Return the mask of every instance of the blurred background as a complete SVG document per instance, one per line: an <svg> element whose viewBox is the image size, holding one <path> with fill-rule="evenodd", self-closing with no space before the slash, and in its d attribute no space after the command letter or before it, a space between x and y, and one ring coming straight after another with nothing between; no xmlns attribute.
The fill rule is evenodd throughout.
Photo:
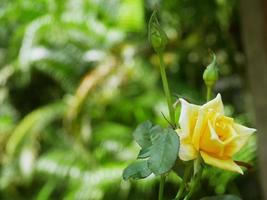
<svg viewBox="0 0 267 200"><path fill-rule="evenodd" d="M202 73L210 60L209 49L216 53L220 71L220 78L214 90L222 94L227 115L235 117L237 121L245 125L258 128L257 113L255 118L254 108L258 108L258 114L266 110L266 99L262 98L267 81L261 78L266 74L266 57L253 41L254 28L262 27L258 20L264 18L257 9L262 7L259 0L252 1L254 5L247 0L243 0L243 4L236 0L204 0L200 1L188 0L88 0L0 0L0 179L0 199L9 200L55 200L60 199L73 200L138 200L157 199L158 180L154 177L139 181L123 181L121 176L124 168L135 159L139 149L133 140L132 133L137 124L149 119L155 123L167 125L162 113L167 114L167 107L162 89L157 57L149 45L147 38L147 23L156 3L160 10L161 23L169 38L169 43L164 55L169 80L174 100L178 96L185 97L192 102L198 104L205 102L205 89L202 79ZM261 191L265 182L259 179L260 175L257 152L257 134L235 158L250 163L254 167L243 176L209 167L205 171L203 179L203 188L199 190L197 196L204 196L227 193L236 194L246 200L264 199ZM172 172L168 177L165 194L166 199L170 199L176 195L178 179ZM263 45L261 38L254 34L255 41ZM255 55L261 56L259 65L255 64ZM259 99L261 104L253 103L252 96ZM248 52L248 63L244 52ZM249 71L251 63L255 68ZM266 120L266 114L259 119ZM258 67L265 67L261 72ZM259 86L260 81L265 84Z"/></svg>

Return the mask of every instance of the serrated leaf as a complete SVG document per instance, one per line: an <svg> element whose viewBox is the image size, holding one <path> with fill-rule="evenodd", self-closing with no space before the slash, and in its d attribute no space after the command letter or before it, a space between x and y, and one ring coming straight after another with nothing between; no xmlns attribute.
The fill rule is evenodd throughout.
<svg viewBox="0 0 267 200"><path fill-rule="evenodd" d="M157 175L163 174L169 171L174 165L176 161L178 156L179 146L179 138L177 134L174 130L169 128L165 129L161 133L161 129L157 128L159 129L156 130L160 131L157 135L155 131L152 138L152 140L153 144L150 149L150 158L148 159L148 163L149 167L154 174Z"/></svg>
<svg viewBox="0 0 267 200"><path fill-rule="evenodd" d="M143 123L138 126L135 130L133 134L134 136L135 141L141 146L139 147L145 148L151 146L152 144L150 136L150 131L152 127L152 123L149 121L147 121Z"/></svg>
<svg viewBox="0 0 267 200"><path fill-rule="evenodd" d="M218 196L214 196L201 198L200 200L242 200L241 198L233 195L220 195Z"/></svg>
<svg viewBox="0 0 267 200"><path fill-rule="evenodd" d="M142 160L140 161L136 161L128 166L128 167L124 169L123 174L123 178L124 180L133 179L140 179L145 178L151 174L152 173L150 169L148 168L148 164L147 160Z"/></svg>

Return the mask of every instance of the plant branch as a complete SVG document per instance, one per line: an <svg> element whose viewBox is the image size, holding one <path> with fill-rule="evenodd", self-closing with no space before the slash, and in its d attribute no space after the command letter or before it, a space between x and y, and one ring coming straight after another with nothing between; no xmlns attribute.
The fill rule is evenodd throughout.
<svg viewBox="0 0 267 200"><path fill-rule="evenodd" d="M163 86L164 91L168 106L169 112L170 120L173 125L175 125L175 114L174 109L172 104L171 95L169 87L168 80L166 75L165 66L163 59L163 57L162 53L158 53L160 64L160 70Z"/></svg>
<svg viewBox="0 0 267 200"><path fill-rule="evenodd" d="M163 200L164 187L165 183L166 176L165 175L161 175L160 184L159 191L158 200Z"/></svg>
<svg viewBox="0 0 267 200"><path fill-rule="evenodd" d="M212 87L207 86L207 100L208 102L211 98L211 93Z"/></svg>
<svg viewBox="0 0 267 200"><path fill-rule="evenodd" d="M193 178L192 183L192 184L188 193L185 197L184 200L189 200L193 194L199 184L200 181L202 176L203 169L202 165L199 169L199 170L195 176L195 178Z"/></svg>
<svg viewBox="0 0 267 200"><path fill-rule="evenodd" d="M185 169L185 170L182 183L181 186L178 191L176 196L174 200L178 200L181 199L181 198L186 187L187 182L190 176L191 171L192 167L192 164L189 164Z"/></svg>

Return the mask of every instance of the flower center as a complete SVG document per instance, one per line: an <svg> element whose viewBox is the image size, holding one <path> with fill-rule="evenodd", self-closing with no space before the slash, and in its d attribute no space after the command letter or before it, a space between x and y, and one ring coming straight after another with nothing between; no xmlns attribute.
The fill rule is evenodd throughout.
<svg viewBox="0 0 267 200"><path fill-rule="evenodd" d="M215 121L215 126L214 128L220 140L223 141L227 140L231 135L230 123L232 122L232 119L224 116L220 114L216 116Z"/></svg>

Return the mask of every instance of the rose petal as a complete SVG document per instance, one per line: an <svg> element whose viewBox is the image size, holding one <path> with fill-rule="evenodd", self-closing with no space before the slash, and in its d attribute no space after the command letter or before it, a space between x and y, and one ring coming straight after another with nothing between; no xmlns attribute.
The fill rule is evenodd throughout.
<svg viewBox="0 0 267 200"><path fill-rule="evenodd" d="M184 161L187 161L192 160L197 158L197 152L193 146L192 144L186 143L182 141L181 140L179 154L179 158Z"/></svg>
<svg viewBox="0 0 267 200"><path fill-rule="evenodd" d="M215 98L212 100L208 102L202 106L201 105L201 110L203 111L207 111L212 110L217 113L224 114L224 108L223 103L221 97L221 95L219 94L217 94L216 98Z"/></svg>
<svg viewBox="0 0 267 200"><path fill-rule="evenodd" d="M221 141L225 141L237 134L236 133L233 129L232 127L233 123L234 122L232 118L224 116L225 115L220 114L216 114L213 121L213 124L212 124L214 128L216 133L220 139Z"/></svg>
<svg viewBox="0 0 267 200"><path fill-rule="evenodd" d="M229 143L226 148L225 150L225 154L228 155L233 155L239 151L245 145L249 138L249 137L257 130L253 128L249 128L236 123L234 123L233 126L233 128L236 132L238 136L237 137L233 142Z"/></svg>
<svg viewBox="0 0 267 200"><path fill-rule="evenodd" d="M203 158L204 162L210 165L223 169L231 171L241 173L239 174L243 174L243 172L241 168L231 159L225 159L217 158L209 154L202 151L200 151L201 157Z"/></svg>
<svg viewBox="0 0 267 200"><path fill-rule="evenodd" d="M198 151L199 149L199 145L201 136L207 127L208 126L207 124L209 117L209 116L208 112L211 111L216 114L223 114L224 112L223 105L220 94L218 94L216 98L212 100L200 107L197 121L195 127L192 139L192 142L194 146Z"/></svg>
<svg viewBox="0 0 267 200"><path fill-rule="evenodd" d="M182 137L188 137L192 135L193 133L193 132L197 118L199 109L200 107L196 105L191 104L186 101L183 99L179 99L181 103L181 112L179 122L180 126L182 130Z"/></svg>
<svg viewBox="0 0 267 200"><path fill-rule="evenodd" d="M197 156L197 152L193 146L190 142L190 138L181 138L182 131L181 129L177 129L176 131L177 133L180 137L180 145L179 154L179 158L184 161L187 161L195 159Z"/></svg>
<svg viewBox="0 0 267 200"><path fill-rule="evenodd" d="M219 156L223 156L224 148L224 144L219 138L212 126L210 121L208 121L208 129L202 133L204 134L201 135L200 144L200 149L205 151L206 152L212 153L217 155Z"/></svg>
<svg viewBox="0 0 267 200"><path fill-rule="evenodd" d="M227 124L229 125L226 124L227 127L226 131L224 128L223 132L224 131L222 134L224 135L219 136L222 142L225 146L233 141L238 138L238 135L234 128L233 128L231 124ZM218 132L216 132L217 134L218 136Z"/></svg>

